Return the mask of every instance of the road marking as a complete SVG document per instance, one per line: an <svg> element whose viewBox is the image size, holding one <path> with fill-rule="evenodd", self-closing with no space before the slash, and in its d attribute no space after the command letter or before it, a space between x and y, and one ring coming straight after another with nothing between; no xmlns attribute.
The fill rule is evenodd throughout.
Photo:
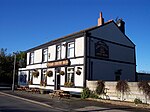
<svg viewBox="0 0 150 112"><path fill-rule="evenodd" d="M54 108L61 111L68 111L65 109L59 108L51 106L47 104L36 101L24 98L17 96L9 94L2 92L0 92L1 95L3 95L15 98L23 100L29 102L33 103L47 107L52 108Z"/></svg>

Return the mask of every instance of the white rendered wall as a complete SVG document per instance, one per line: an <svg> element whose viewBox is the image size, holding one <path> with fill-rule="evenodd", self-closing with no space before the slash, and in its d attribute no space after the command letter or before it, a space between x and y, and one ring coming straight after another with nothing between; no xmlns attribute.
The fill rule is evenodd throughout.
<svg viewBox="0 0 150 112"><path fill-rule="evenodd" d="M53 72L53 76L51 77L47 77L47 85L54 85L55 73L55 69L54 68L50 68L46 70L49 71L49 70Z"/></svg>
<svg viewBox="0 0 150 112"><path fill-rule="evenodd" d="M61 58L64 59L66 54L66 46L64 44L66 43L64 42L62 43L61 44Z"/></svg>
<svg viewBox="0 0 150 112"><path fill-rule="evenodd" d="M40 84L41 80L41 69L39 69L38 72L39 72L39 76L38 77L34 77L33 75L33 84Z"/></svg>
<svg viewBox="0 0 150 112"><path fill-rule="evenodd" d="M84 37L79 37L81 38L76 38L75 41L75 55L76 57L80 56L84 56Z"/></svg>
<svg viewBox="0 0 150 112"><path fill-rule="evenodd" d="M54 61L56 57L55 54L56 56L56 45L51 45L53 46L49 46L48 49L48 55L51 55L50 56L50 58L48 58L48 61ZM49 57L49 56L48 56L48 57Z"/></svg>
<svg viewBox="0 0 150 112"><path fill-rule="evenodd" d="M75 73L75 77L74 76L75 80L75 86L78 86L83 87L84 75L84 70L83 66L76 66L75 68L75 72L77 71L77 67L78 67L82 68L80 69L81 73L82 74L78 75Z"/></svg>
<svg viewBox="0 0 150 112"><path fill-rule="evenodd" d="M27 56L27 65L29 65L30 57L30 53L28 51Z"/></svg>
<svg viewBox="0 0 150 112"><path fill-rule="evenodd" d="M60 75L60 85L64 85L65 81L65 75ZM61 71L64 71L65 73L65 67L61 67Z"/></svg>
<svg viewBox="0 0 150 112"><path fill-rule="evenodd" d="M42 49L38 49L40 50L35 50L34 53L34 63L38 63L42 62Z"/></svg>

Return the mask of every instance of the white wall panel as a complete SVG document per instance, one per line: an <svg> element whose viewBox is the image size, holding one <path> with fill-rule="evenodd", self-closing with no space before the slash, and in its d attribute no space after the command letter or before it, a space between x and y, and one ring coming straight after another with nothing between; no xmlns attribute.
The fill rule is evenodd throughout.
<svg viewBox="0 0 150 112"><path fill-rule="evenodd" d="M75 86L78 86L83 87L84 75L84 73L83 66L76 66L75 69ZM78 68L79 67L82 69L78 69L81 71L81 74L79 75L76 74L76 72Z"/></svg>
<svg viewBox="0 0 150 112"><path fill-rule="evenodd" d="M60 85L64 85L65 81L65 75L60 75ZM65 73L65 67L61 67L61 71L64 71Z"/></svg>
<svg viewBox="0 0 150 112"><path fill-rule="evenodd" d="M83 64L84 62L84 58L77 58L75 59L70 59L71 65L79 64Z"/></svg>
<svg viewBox="0 0 150 112"><path fill-rule="evenodd" d="M66 46L64 45L65 43L64 41L61 46L61 58L64 59L66 54Z"/></svg>
<svg viewBox="0 0 150 112"><path fill-rule="evenodd" d="M52 45L54 46L49 46L48 49L48 58L49 56L51 57L47 59L49 60L47 61L54 61L56 57L55 54L56 56L56 45Z"/></svg>
<svg viewBox="0 0 150 112"><path fill-rule="evenodd" d="M33 76L33 84L40 84L41 80L41 69L38 69L39 75L40 76L36 77Z"/></svg>
<svg viewBox="0 0 150 112"><path fill-rule="evenodd" d="M31 52L27 53L27 65L29 65L30 59L30 53Z"/></svg>
<svg viewBox="0 0 150 112"><path fill-rule="evenodd" d="M42 49L38 49L40 50L35 50L34 53L34 63L38 63L42 62Z"/></svg>
<svg viewBox="0 0 150 112"><path fill-rule="evenodd" d="M47 69L47 71L51 70L53 72L53 76L51 77L47 77L47 85L54 85L55 73L55 69L53 68L49 68L51 69Z"/></svg>
<svg viewBox="0 0 150 112"><path fill-rule="evenodd" d="M76 57L80 56L84 56L84 37L79 37L81 38L76 38L75 41L75 55Z"/></svg>

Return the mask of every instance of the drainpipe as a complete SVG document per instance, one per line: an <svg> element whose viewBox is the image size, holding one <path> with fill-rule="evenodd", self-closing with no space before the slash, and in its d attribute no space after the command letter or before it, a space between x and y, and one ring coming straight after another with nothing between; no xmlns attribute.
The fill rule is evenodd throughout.
<svg viewBox="0 0 150 112"><path fill-rule="evenodd" d="M82 86L86 87L86 83L87 75L87 34L88 33L84 32L84 76L83 80L84 78L83 83L84 85Z"/></svg>

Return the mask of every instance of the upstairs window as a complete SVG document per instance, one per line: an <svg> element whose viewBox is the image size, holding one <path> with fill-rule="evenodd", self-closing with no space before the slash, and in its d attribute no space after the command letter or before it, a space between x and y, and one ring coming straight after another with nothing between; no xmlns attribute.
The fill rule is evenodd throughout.
<svg viewBox="0 0 150 112"><path fill-rule="evenodd" d="M44 49L43 52L43 62L47 62L48 58L48 49Z"/></svg>
<svg viewBox="0 0 150 112"><path fill-rule="evenodd" d="M57 60L61 59L61 46L59 44L56 48L56 58Z"/></svg>
<svg viewBox="0 0 150 112"><path fill-rule="evenodd" d="M32 51L30 54L30 64L33 64L34 62L34 53Z"/></svg>
<svg viewBox="0 0 150 112"><path fill-rule="evenodd" d="M72 43L68 43L67 50L67 58L75 57L74 56L74 42L70 42Z"/></svg>

